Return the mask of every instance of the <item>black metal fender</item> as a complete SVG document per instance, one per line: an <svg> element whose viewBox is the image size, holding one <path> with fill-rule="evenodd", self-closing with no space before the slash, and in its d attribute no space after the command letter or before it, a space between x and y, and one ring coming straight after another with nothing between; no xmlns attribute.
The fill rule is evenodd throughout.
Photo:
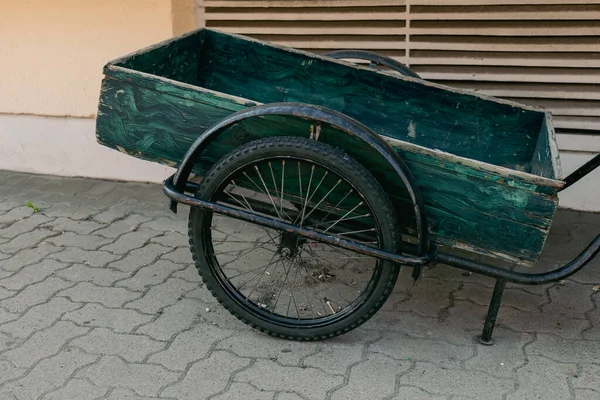
<svg viewBox="0 0 600 400"><path fill-rule="evenodd" d="M417 78L421 78L417 73L404 64L392 58L368 51L362 50L339 50L326 53L323 55L325 56L337 59L356 59L369 61L378 64L383 65L403 75Z"/></svg>
<svg viewBox="0 0 600 400"><path fill-rule="evenodd" d="M232 114L215 124L200 135L187 151L172 179L173 190L183 193L196 160L216 137L230 127L245 119L269 115L282 115L291 116L313 120L329 124L348 134L358 138L367 144L380 154L393 169L406 187L412 200L415 217L418 243L416 256L424 256L429 249L429 241L427 221L424 209L424 202L420 191L411 172L399 154L386 142L372 130L358 121L342 113L324 107L301 103L272 103L247 108ZM171 211L176 212L177 202L171 200Z"/></svg>

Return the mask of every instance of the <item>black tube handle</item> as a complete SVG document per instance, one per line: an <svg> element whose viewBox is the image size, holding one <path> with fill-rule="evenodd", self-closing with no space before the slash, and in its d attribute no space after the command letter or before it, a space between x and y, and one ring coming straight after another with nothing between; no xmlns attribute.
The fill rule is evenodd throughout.
<svg viewBox="0 0 600 400"><path fill-rule="evenodd" d="M600 166L600 154L598 154L582 166L569 175L564 179L565 185L559 190L561 191L566 189L571 186L584 177L589 174L593 171Z"/></svg>
<svg viewBox="0 0 600 400"><path fill-rule="evenodd" d="M458 256L442 253L437 254L437 261L452 266L469 271L489 276L499 280L521 284L534 285L544 284L561 280L577 272L587 264L600 253L600 234L598 234L592 242L574 259L560 268L548 272L533 274L516 272L466 259Z"/></svg>

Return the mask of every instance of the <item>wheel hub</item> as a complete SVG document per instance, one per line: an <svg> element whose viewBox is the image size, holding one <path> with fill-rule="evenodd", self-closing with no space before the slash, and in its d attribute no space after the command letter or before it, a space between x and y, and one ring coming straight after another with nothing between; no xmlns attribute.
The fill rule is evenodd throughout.
<svg viewBox="0 0 600 400"><path fill-rule="evenodd" d="M295 234L287 232L282 232L281 239L278 248L279 253L284 257L290 259L294 258L298 253L301 248L304 241L301 237Z"/></svg>

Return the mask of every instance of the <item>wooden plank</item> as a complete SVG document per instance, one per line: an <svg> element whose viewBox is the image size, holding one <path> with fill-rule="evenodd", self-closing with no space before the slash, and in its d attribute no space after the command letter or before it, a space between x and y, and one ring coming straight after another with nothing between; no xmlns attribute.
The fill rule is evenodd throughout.
<svg viewBox="0 0 600 400"><path fill-rule="evenodd" d="M562 172L560 169L560 160L558 155L558 151L555 140L555 134L550 117L549 115L548 115L541 127L531 166L531 173L537 175L555 179L562 177Z"/></svg>
<svg viewBox="0 0 600 400"><path fill-rule="evenodd" d="M482 173L478 176L468 166L454 165L448 162L440 164L439 159L430 155L403 151L402 154L417 177L419 186L427 199L427 212L435 236L440 242L461 241L470 242L473 250L505 259L536 259L537 251L550 224L556 201L554 197L533 191L535 185L527 185L518 180ZM176 97L177 87L158 93L154 90L108 78L103 85L98 124L99 141L103 144L139 158L175 166L189 146L203 129L230 113L227 107L218 106L209 99L204 103ZM231 132L212 145L199 161L200 168L194 171L202 175L219 157L246 141L269 135L300 135L309 131L307 122L296 123L288 120L268 121L261 119ZM352 155L361 161L361 154L369 154L369 150L354 143L343 144L344 136L334 134L333 130L325 130L323 136L329 142L354 151ZM404 191L400 186L390 191L397 204L406 200L398 195ZM384 170L370 158L370 169L377 174ZM393 189L396 179L390 175L388 182ZM237 108L237 103L231 103L230 107Z"/></svg>
<svg viewBox="0 0 600 400"><path fill-rule="evenodd" d="M98 119L98 138L101 143L138 157L173 165L178 162L194 139L208 126L234 111L264 101L304 101L327 106L348 113L396 141L395 145L408 162L427 198L427 212L435 226L434 235L442 242L465 246L470 243L472 250L510 259L535 260L539 254L556 205L556 190L560 182L471 160L424 148L397 139L401 138L418 144L445 131L444 140L461 142L463 147L481 145L471 138L462 143L460 138L470 129L486 130L504 124L499 130L512 132L511 141L522 140L515 132L528 125L527 118L544 114L533 109L519 108L513 103L487 99L440 86L306 54L211 32L203 42L196 40L200 62L198 69L203 73L183 77L185 84L151 74L156 70L168 74L168 63L157 49L135 55L136 61L120 60L120 64L128 63L145 71L139 72L110 64L106 69L107 77L103 83ZM267 135L307 136L310 122L293 118L267 117L248 121L229 131L210 147L200 160L198 172L202 172L230 149L246 141ZM399 204L404 200L397 178L371 149L330 127L324 126L321 140L343 147L360 162L365 163ZM474 117L480 114L488 116L487 120L476 120L477 124L456 127L451 115ZM236 80L237 75L253 71L255 81L245 79L247 87ZM231 54L253 54L238 64ZM388 103L404 117L394 115L383 108ZM483 158L498 157L482 150ZM254 102L242 97L251 91ZM493 118L496 112L508 122ZM245 52L240 52L239 44L245 45ZM436 122L430 126L419 121ZM524 160L532 156L519 155ZM521 166L527 169L528 161Z"/></svg>
<svg viewBox="0 0 600 400"><path fill-rule="evenodd" d="M529 162L532 154L523 151L529 147L532 153L536 139L526 134L534 128L537 136L542 114L529 113L512 105L502 105L448 89L438 89L425 82L400 79L364 68L359 69L295 52L262 45L253 48L253 57L249 57L242 62L237 61L238 55L248 51L248 41L237 37L208 32L212 38L203 49L201 86L264 103L287 101L300 101L321 105L340 111L365 123L380 134L496 165L505 165L513 167Z"/></svg>

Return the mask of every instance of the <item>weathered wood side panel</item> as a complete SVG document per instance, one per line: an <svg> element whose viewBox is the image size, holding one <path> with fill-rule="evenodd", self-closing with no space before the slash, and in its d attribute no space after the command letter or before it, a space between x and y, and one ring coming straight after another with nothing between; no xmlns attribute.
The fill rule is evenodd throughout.
<svg viewBox="0 0 600 400"><path fill-rule="evenodd" d="M137 53L119 63L121 65L126 68L135 70L148 72L158 76L189 84L196 84L199 78L198 75L200 71L200 50L203 45L205 35L205 31L200 31L195 33L187 35L162 46L159 46L149 51Z"/></svg>
<svg viewBox="0 0 600 400"><path fill-rule="evenodd" d="M434 156L404 149L398 149L415 175L426 201L426 210L436 241L507 259L536 260L540 253L556 206L556 190L509 177L443 160ZM98 142L137 157L174 165L179 162L189 147L201 132L214 123L235 111L253 104L175 85L168 82L137 75L133 72L112 70L103 83L97 124ZM210 146L200 159L196 172L202 173L219 158L235 147L250 140L266 136L281 135L308 136L310 122L294 118L271 117L249 120L231 129ZM407 201L406 191L398 185L398 180L371 150L338 131L324 126L320 140L342 147L363 164L382 182L398 208L403 210ZM402 214L400 225L410 229L412 221Z"/></svg>
<svg viewBox="0 0 600 400"><path fill-rule="evenodd" d="M424 82L403 79L268 45L208 30L200 58L199 86L264 103L286 101L297 101L320 105L339 111L356 119L383 135L480 161L528 172L544 113L484 99L471 95L443 89Z"/></svg>
<svg viewBox="0 0 600 400"><path fill-rule="evenodd" d="M558 149L556 143L554 129L552 125L550 114L547 114L540 129L540 133L536 147L534 151L530 172L536 175L554 179L559 179L561 174L562 174Z"/></svg>

